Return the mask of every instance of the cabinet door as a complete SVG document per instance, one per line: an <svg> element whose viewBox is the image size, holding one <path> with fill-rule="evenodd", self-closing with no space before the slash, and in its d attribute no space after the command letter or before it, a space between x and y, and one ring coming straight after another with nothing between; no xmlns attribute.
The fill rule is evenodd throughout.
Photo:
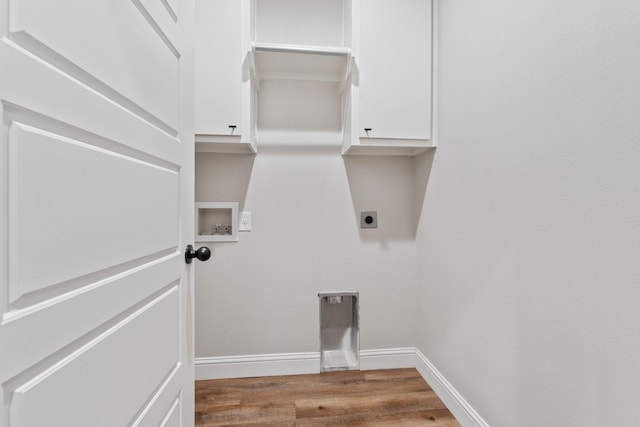
<svg viewBox="0 0 640 427"><path fill-rule="evenodd" d="M364 128L371 128L370 137L381 138L430 139L431 125L431 0L361 0L359 74L360 96L360 136L365 138Z"/></svg>
<svg viewBox="0 0 640 427"><path fill-rule="evenodd" d="M231 125L237 126L236 135L240 133L242 126L241 120L242 114L242 51L241 47L242 35L242 2L237 0L196 0L196 40L195 105L195 134L229 135Z"/></svg>

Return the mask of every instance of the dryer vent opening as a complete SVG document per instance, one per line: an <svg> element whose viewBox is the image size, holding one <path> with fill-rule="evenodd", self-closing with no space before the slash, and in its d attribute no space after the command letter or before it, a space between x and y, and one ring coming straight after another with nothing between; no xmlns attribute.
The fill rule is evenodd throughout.
<svg viewBox="0 0 640 427"><path fill-rule="evenodd" d="M355 291L347 291L345 292L328 292L318 294L320 306L320 338L321 372L340 370L359 370L359 293Z"/></svg>

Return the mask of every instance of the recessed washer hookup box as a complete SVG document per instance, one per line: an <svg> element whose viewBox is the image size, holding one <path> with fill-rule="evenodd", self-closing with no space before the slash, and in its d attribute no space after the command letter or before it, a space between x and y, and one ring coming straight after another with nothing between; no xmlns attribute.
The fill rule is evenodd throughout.
<svg viewBox="0 0 640 427"><path fill-rule="evenodd" d="M324 372L340 370L358 370L360 366L359 359L360 354L359 331L359 291L343 291L341 292L324 292L318 294L320 307L320 350L321 362L320 371Z"/></svg>

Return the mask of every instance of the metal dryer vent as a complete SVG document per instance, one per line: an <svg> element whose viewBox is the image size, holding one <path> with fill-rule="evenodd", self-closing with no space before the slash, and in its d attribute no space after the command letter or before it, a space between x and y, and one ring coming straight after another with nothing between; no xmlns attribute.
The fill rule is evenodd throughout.
<svg viewBox="0 0 640 427"><path fill-rule="evenodd" d="M321 372L341 370L359 370L359 293L355 291L347 291L345 292L327 292L318 294L320 306L320 340Z"/></svg>

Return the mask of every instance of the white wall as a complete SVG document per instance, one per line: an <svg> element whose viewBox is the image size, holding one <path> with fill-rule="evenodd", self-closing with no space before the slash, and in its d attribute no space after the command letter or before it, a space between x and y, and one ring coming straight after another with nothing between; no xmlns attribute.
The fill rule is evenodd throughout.
<svg viewBox="0 0 640 427"><path fill-rule="evenodd" d="M415 346L417 309L416 211L413 201L414 192L413 163L410 158L343 158L340 153L340 137L327 132L300 136L300 142L288 139L288 144L280 143L275 130L270 127L271 143L261 142L257 156L198 153L196 160L196 201L239 201L243 210L252 211L253 231L240 233L239 243L220 243L209 245L214 252L210 262L196 264L196 357L204 357L318 351L319 346L318 305L317 293L321 291L357 289L360 293L361 349L370 349ZM378 210L378 230L359 230L359 214L360 210ZM315 139L314 144L304 143L308 138Z"/></svg>
<svg viewBox="0 0 640 427"><path fill-rule="evenodd" d="M623 426L640 424L640 136L640 3L636 0L595 1L449 0L439 1L438 147L419 225L421 317L418 346L491 426Z"/></svg>

